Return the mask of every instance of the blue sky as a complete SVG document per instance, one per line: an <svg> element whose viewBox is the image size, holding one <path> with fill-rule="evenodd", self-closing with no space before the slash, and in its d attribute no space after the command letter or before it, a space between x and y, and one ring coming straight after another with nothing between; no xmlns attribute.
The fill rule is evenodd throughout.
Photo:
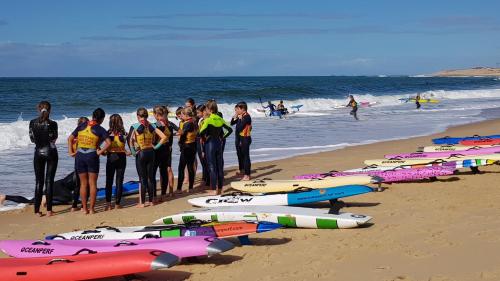
<svg viewBox="0 0 500 281"><path fill-rule="evenodd" d="M280 75L350 75L417 74L430 73L438 70L479 66L496 66L500 61L500 1L287 1L283 0L217 1L164 0L160 1L77 1L73 0L59 1L5 1L0 4L0 76L241 76Z"/></svg>

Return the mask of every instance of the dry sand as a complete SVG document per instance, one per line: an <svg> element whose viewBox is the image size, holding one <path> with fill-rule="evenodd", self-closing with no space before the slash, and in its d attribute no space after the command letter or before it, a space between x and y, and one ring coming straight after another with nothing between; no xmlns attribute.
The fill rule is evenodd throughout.
<svg viewBox="0 0 500 281"><path fill-rule="evenodd" d="M179 265L169 270L138 275L144 280L261 280L430 280L434 281L455 280L500 280L500 168L494 166L481 169L486 173L472 176L466 169L456 176L444 177L438 182L420 182L388 185L384 192L373 193L344 199L347 206L342 210L374 216L373 226L363 228L340 230L285 229L253 236L254 245L239 247L225 254L195 263ZM0 239L39 239L48 234L91 228L101 225L129 226L147 224L162 216L191 208L183 197L157 206L140 209L131 206L136 203L136 198L127 198L130 207L86 216L79 213L69 213L66 206L57 207L58 214L53 217L38 218L33 215L31 207L26 210L0 214ZM430 144L433 137L451 135L455 136L499 133L500 119L456 127L437 135L351 147L340 150L301 156L282 160L254 164L254 178L290 179L292 175L360 167L365 159L379 158L387 153L410 152L421 146ZM327 203L318 203L314 206L328 208ZM121 278L112 278L107 280L124 280ZM232 175L235 169L227 169Z"/></svg>

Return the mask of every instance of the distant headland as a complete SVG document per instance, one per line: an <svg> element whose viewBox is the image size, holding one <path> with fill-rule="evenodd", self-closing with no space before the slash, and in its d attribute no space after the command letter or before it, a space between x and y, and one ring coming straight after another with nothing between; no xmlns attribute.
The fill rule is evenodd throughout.
<svg viewBox="0 0 500 281"><path fill-rule="evenodd" d="M466 69L448 70L440 71L432 74L432 76L439 77L461 77L484 76L496 76L500 77L500 68L482 67L475 67L473 68Z"/></svg>

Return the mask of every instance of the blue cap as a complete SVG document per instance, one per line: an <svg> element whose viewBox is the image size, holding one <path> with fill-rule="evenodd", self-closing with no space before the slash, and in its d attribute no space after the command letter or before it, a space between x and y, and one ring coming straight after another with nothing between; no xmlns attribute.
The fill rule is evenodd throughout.
<svg viewBox="0 0 500 281"><path fill-rule="evenodd" d="M269 222L259 222L257 226L257 233L259 233L266 232L278 229L283 227L283 225L277 223Z"/></svg>

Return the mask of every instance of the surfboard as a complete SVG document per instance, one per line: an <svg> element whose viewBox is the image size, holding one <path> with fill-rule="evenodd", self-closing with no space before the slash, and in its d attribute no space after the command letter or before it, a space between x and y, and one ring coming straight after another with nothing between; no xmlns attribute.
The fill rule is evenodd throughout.
<svg viewBox="0 0 500 281"><path fill-rule="evenodd" d="M52 257L32 258L17 259L13 258L4 258L0 259L0 266L1 280L44 281L68 281L97 279L114 276L120 276L162 269L171 267L179 263L179 257L166 252L149 250L131 250L119 252Z"/></svg>
<svg viewBox="0 0 500 281"><path fill-rule="evenodd" d="M459 142L461 144L459 145L468 146L485 146L500 145L500 138L498 139L494 139L484 138L486 139L476 140L463 140Z"/></svg>
<svg viewBox="0 0 500 281"><path fill-rule="evenodd" d="M421 103L439 103L440 101L441 100L434 99L430 99L422 98L418 101ZM414 98L403 98L399 99L399 100L406 103L411 102L416 102L416 99Z"/></svg>
<svg viewBox="0 0 500 281"><path fill-rule="evenodd" d="M199 236L193 237L186 237L167 239L144 239L122 240L4 240L0 241L0 249L10 256L18 258L43 257L49 257L110 252L117 252L129 250L144 250L144 249L165 251L175 255L181 258L203 256L209 256L227 251L235 247L232 243L212 237Z"/></svg>
<svg viewBox="0 0 500 281"><path fill-rule="evenodd" d="M288 192L303 188L309 188L313 189L320 188L328 188L346 185L364 185L379 182L379 179L368 176L350 176L346 177L342 177L327 179L301 180L264 180L242 181L232 182L230 187L244 192L253 193L265 193Z"/></svg>
<svg viewBox="0 0 500 281"><path fill-rule="evenodd" d="M318 178L324 178L340 176L357 175L363 175L376 176L382 178L385 183L403 182L419 180L437 177L440 176L448 176L454 174L455 171L456 170L445 166L435 166L431 167L424 167L411 169L399 168L397 167L391 170L377 171L342 172L333 171L320 174L307 174L293 177L297 179Z"/></svg>
<svg viewBox="0 0 500 281"><path fill-rule="evenodd" d="M384 156L387 159L404 159L427 158L433 158L437 159L439 158L458 157L475 156L491 154L500 153L500 146L492 146L494 147L482 148L471 147L467 150L455 151L433 152L420 152L408 153L392 154L388 154Z"/></svg>
<svg viewBox="0 0 500 281"><path fill-rule="evenodd" d="M478 160L488 160L492 161L492 164L500 160L500 154L487 154L489 155L472 156L460 157L438 158L430 158L408 159L380 159L366 160L363 162L367 165L390 166L415 165L431 165L433 164L438 165L447 162L473 161Z"/></svg>
<svg viewBox="0 0 500 281"><path fill-rule="evenodd" d="M363 194L374 191L374 189L370 187L362 185L348 185L332 188L316 189L309 191L286 193L287 194L255 195L232 193L219 196L208 196L189 199L188 202L192 205L200 207L242 206L267 206L290 205L304 204L336 199Z"/></svg>
<svg viewBox="0 0 500 281"><path fill-rule="evenodd" d="M458 144L461 142L459 141L472 140L492 139L500 139L500 135L491 135L485 136L473 135L475 136L463 137L453 137L445 136L447 137L433 139L432 142L435 144L444 144L453 145Z"/></svg>
<svg viewBox="0 0 500 281"><path fill-rule="evenodd" d="M283 227L279 224L267 222L229 222L210 225L206 224L200 224L197 222L192 224L182 225L144 226L122 227L111 227L109 226L88 230L70 232L47 236L47 240L113 240L145 239L158 238L172 238L183 237L204 236L222 238L241 236L271 231Z"/></svg>
<svg viewBox="0 0 500 281"><path fill-rule="evenodd" d="M326 229L349 228L354 228L367 223L373 218L369 216L349 213L329 214L328 210L285 206L231 206L227 207L204 208L188 211L161 218L153 222L153 224L172 224L188 222L192 220L215 221L238 221L242 220L257 221L267 221L281 224L286 227L299 228L315 228Z"/></svg>
<svg viewBox="0 0 500 281"><path fill-rule="evenodd" d="M123 186L122 196L136 194L140 191L139 190L140 185L138 181L131 181L124 183ZM105 188L99 188L97 192L97 200L102 200L106 198L105 192ZM114 185L112 188L112 196L116 196L116 188Z"/></svg>
<svg viewBox="0 0 500 281"><path fill-rule="evenodd" d="M441 152L458 151L462 151L467 150L473 148L484 148L493 147L493 145L477 145L473 146L461 145L439 145L435 146L429 146L421 147L417 150L420 152Z"/></svg>

